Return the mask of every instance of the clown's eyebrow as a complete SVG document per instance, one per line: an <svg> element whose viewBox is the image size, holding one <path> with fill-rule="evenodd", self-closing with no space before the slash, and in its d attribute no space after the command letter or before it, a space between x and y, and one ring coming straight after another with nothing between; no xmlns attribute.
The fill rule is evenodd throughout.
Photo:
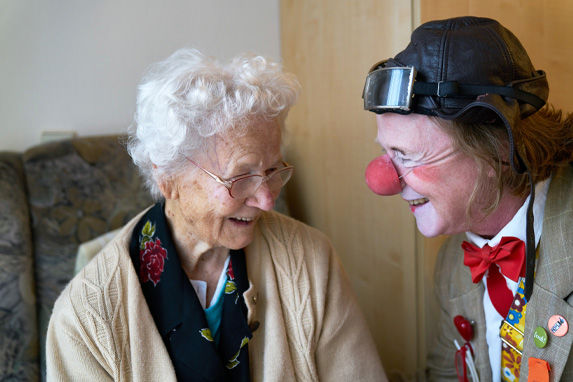
<svg viewBox="0 0 573 382"><path fill-rule="evenodd" d="M390 149L395 152L397 152L404 156L408 155L407 154L403 149L396 147L391 147Z"/></svg>
<svg viewBox="0 0 573 382"><path fill-rule="evenodd" d="M394 147L390 147L390 150L396 153L402 158L409 158L409 160L414 161L420 160L421 153L414 152L398 147L392 146Z"/></svg>
<svg viewBox="0 0 573 382"><path fill-rule="evenodd" d="M380 145L385 153L389 153L387 152L390 151L397 153L402 157L410 157L415 156L415 154L404 149L399 147L393 146L388 149L389 150L385 149L376 136L375 141L375 142ZM418 158L414 159L413 157L412 160L418 160Z"/></svg>
<svg viewBox="0 0 573 382"><path fill-rule="evenodd" d="M406 155L406 153L403 149L396 147L391 147L390 150L398 152L403 155ZM379 141L378 137L375 137L374 141L378 144L383 147L382 143Z"/></svg>

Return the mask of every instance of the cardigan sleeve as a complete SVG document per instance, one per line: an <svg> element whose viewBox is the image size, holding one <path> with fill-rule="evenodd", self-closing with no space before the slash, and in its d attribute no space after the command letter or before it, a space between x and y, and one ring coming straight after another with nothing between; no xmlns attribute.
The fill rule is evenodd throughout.
<svg viewBox="0 0 573 382"><path fill-rule="evenodd" d="M139 280L128 253L128 245L133 226L140 217L136 217L70 282L56 301L48 328L46 345L47 373L48 381L136 381L140 382L163 381L176 381L176 374L162 339L156 327L140 287Z"/></svg>
<svg viewBox="0 0 573 382"><path fill-rule="evenodd" d="M69 284L56 303L48 327L46 345L47 381L113 381L114 379L110 374L111 370L107 370L103 365L103 354L95 354L89 349L79 325L74 318L74 310L69 299Z"/></svg>

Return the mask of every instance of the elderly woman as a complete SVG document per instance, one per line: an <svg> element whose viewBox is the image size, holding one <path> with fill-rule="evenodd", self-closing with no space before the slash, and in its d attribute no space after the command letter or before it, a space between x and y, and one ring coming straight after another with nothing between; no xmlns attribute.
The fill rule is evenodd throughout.
<svg viewBox="0 0 573 382"><path fill-rule="evenodd" d="M352 292L352 288L327 238L316 230L290 218L271 211L280 192L293 174L293 168L282 159L281 146L285 118L298 97L299 84L293 75L283 73L279 64L261 56L241 55L225 65L194 50L184 49L150 68L139 89L136 118L129 132L128 150L159 202L133 219L102 252L73 279L56 302L48 331L47 346L48 380L135 381L335 381L345 380L378 381L386 379L377 352Z"/></svg>
<svg viewBox="0 0 573 382"><path fill-rule="evenodd" d="M544 105L549 94L545 72L535 70L525 50L516 37L495 20L470 17L427 22L413 32L410 44L394 58L375 65L367 77L364 93L365 109L377 112L378 140L386 154L372 162L367 169L367 184L380 195L400 194L414 215L418 228L424 236L452 235L443 245L436 265L435 286L441 309L440 327L428 363L430 381L486 381L573 380L572 333L567 328L573 321L573 198L571 192L573 188L573 119Z"/></svg>

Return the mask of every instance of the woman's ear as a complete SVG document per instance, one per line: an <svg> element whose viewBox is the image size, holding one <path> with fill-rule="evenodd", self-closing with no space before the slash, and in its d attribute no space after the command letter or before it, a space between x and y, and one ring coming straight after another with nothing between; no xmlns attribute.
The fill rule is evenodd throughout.
<svg viewBox="0 0 573 382"><path fill-rule="evenodd" d="M176 183L176 178L171 178L167 179L163 178L157 181L158 186L165 199L177 199L178 197L178 188Z"/></svg>
<svg viewBox="0 0 573 382"><path fill-rule="evenodd" d="M160 175L156 175L155 178L158 187L160 191L166 200L169 199L178 199L178 186L177 177L171 177L164 174ZM157 166L153 165L154 170L156 170Z"/></svg>

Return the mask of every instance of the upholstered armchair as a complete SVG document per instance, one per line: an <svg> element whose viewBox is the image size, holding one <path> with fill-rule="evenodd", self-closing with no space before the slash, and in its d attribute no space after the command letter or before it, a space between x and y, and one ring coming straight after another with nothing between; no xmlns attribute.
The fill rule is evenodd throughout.
<svg viewBox="0 0 573 382"><path fill-rule="evenodd" d="M45 144L31 148L23 153L7 152L0 153L0 381L36 381L45 379L44 355L46 331L53 304L74 273L78 248L81 244L120 227L147 206L153 203L119 136L81 138Z"/></svg>

